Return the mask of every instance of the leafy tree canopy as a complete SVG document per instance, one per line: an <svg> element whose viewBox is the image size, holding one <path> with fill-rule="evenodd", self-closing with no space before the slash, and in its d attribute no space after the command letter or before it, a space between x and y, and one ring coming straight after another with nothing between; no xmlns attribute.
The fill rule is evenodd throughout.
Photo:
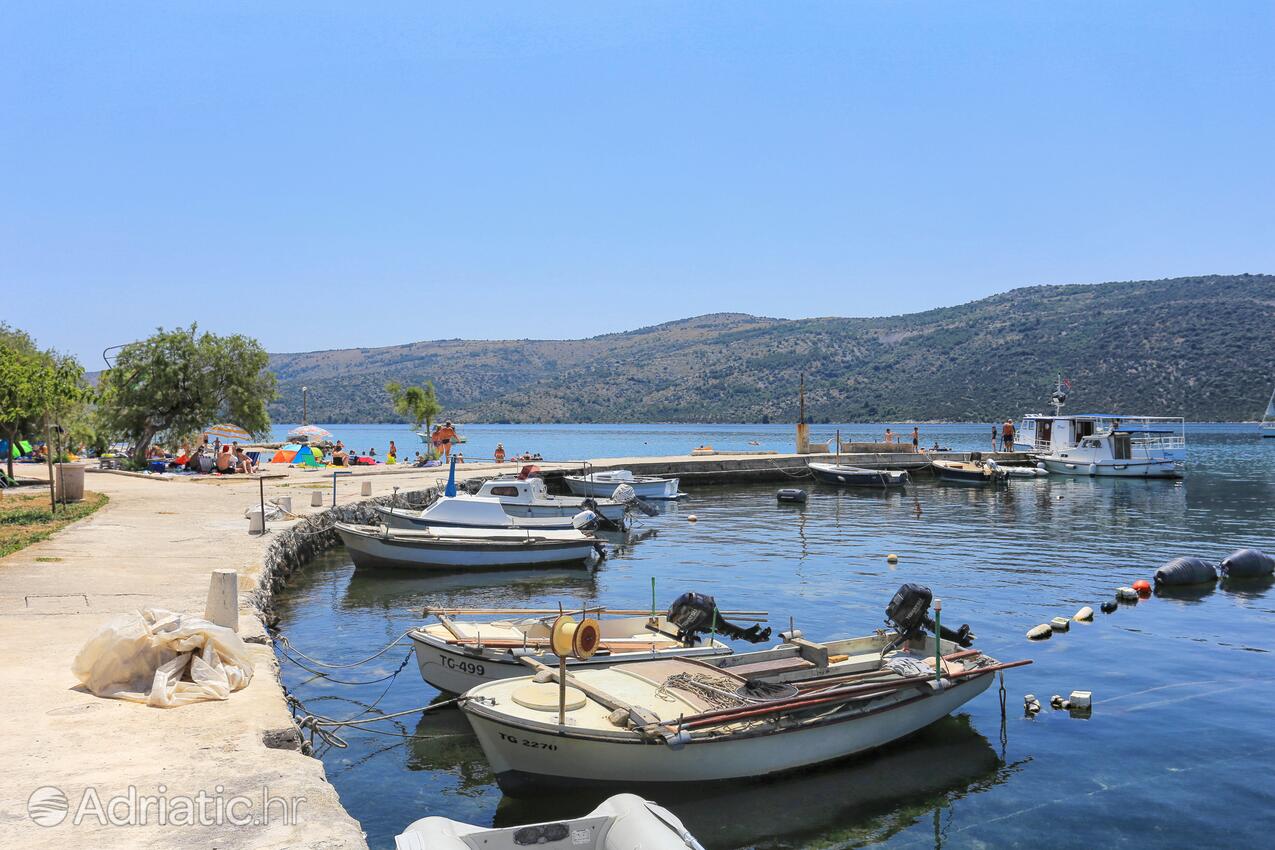
<svg viewBox="0 0 1275 850"><path fill-rule="evenodd" d="M158 437L171 437L198 432L220 422L231 422L256 435L265 435L271 422L265 405L275 397L275 377L267 368L268 355L257 341L243 335L219 336L207 332L199 334L194 323L189 329L159 330L149 338L126 345L119 352L113 367L101 375L101 402L103 416L112 429L132 442L134 461L142 462L151 443Z"/></svg>
<svg viewBox="0 0 1275 850"><path fill-rule="evenodd" d="M82 367L75 358L49 350L41 350L27 333L0 323L0 431L11 447L19 438L32 437L46 431L50 425L82 406L89 396ZM13 475L12 454L10 450L6 455L9 476Z"/></svg>
<svg viewBox="0 0 1275 850"><path fill-rule="evenodd" d="M423 387L415 386L403 387L397 382L386 382L385 389L390 395L395 411L411 420L417 430L424 424L427 431L432 429L433 420L442 410L432 382L426 381Z"/></svg>

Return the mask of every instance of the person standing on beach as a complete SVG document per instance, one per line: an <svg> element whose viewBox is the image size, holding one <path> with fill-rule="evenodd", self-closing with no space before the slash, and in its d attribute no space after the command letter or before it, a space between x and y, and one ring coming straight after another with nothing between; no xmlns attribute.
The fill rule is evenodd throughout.
<svg viewBox="0 0 1275 850"><path fill-rule="evenodd" d="M499 464L504 464L506 453L503 443L498 443L494 453L495 462Z"/></svg>
<svg viewBox="0 0 1275 850"><path fill-rule="evenodd" d="M395 441L390 440L387 461L388 464L397 464L397 451Z"/></svg>

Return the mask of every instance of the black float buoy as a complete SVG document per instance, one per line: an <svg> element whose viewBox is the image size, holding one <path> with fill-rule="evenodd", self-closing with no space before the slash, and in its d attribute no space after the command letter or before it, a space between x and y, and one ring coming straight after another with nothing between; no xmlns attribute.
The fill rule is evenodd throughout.
<svg viewBox="0 0 1275 850"><path fill-rule="evenodd" d="M782 488L777 493L777 499L779 502L798 503L804 503L807 499L807 495L806 491L798 488Z"/></svg>

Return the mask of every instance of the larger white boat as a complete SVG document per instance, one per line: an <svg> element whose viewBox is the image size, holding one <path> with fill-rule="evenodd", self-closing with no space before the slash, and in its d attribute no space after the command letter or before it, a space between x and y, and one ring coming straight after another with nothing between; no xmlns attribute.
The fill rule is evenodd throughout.
<svg viewBox="0 0 1275 850"><path fill-rule="evenodd" d="M684 494L679 492L679 478L635 475L629 470L622 469L609 471L594 472L581 476L564 476L564 480L570 490L576 495L583 496L613 498L618 487L625 486L631 488L638 498L649 500L671 500L681 498Z"/></svg>
<svg viewBox="0 0 1275 850"><path fill-rule="evenodd" d="M1016 433L1015 444L1017 450L1034 454L1048 471L1059 474L1126 477L1183 477L1186 457L1184 421L1182 417L1164 417L1102 413L1084 414L1064 414L1062 410L1067 398L1068 385L1060 378L1051 400L1053 414L1029 414L1024 416Z"/></svg>
<svg viewBox="0 0 1275 850"><path fill-rule="evenodd" d="M382 505L372 506L381 521L393 529L462 528L565 530L575 528L576 518L585 512L583 508L575 514L564 516L522 517L510 515L498 498L460 494L454 496L441 496L422 510Z"/></svg>
<svg viewBox="0 0 1275 850"><path fill-rule="evenodd" d="M477 496L497 499L506 513L514 517L525 518L536 518L573 517L581 511L589 509L612 525L623 527L631 498L628 503L607 497L558 496L549 493L542 478L521 474L517 477L503 477L484 481Z"/></svg>
<svg viewBox="0 0 1275 850"><path fill-rule="evenodd" d="M1275 438L1275 390L1273 390L1262 420L1261 429L1262 436L1266 438Z"/></svg>

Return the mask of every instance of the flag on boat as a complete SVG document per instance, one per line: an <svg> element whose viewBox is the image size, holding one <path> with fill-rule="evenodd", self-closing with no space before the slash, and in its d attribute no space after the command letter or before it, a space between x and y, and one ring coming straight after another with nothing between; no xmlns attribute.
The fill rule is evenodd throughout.
<svg viewBox="0 0 1275 850"><path fill-rule="evenodd" d="M231 441L238 440L245 441L251 439L251 434L244 429L234 424L224 423L206 429L205 434L210 438L219 438L225 441L229 440Z"/></svg>

